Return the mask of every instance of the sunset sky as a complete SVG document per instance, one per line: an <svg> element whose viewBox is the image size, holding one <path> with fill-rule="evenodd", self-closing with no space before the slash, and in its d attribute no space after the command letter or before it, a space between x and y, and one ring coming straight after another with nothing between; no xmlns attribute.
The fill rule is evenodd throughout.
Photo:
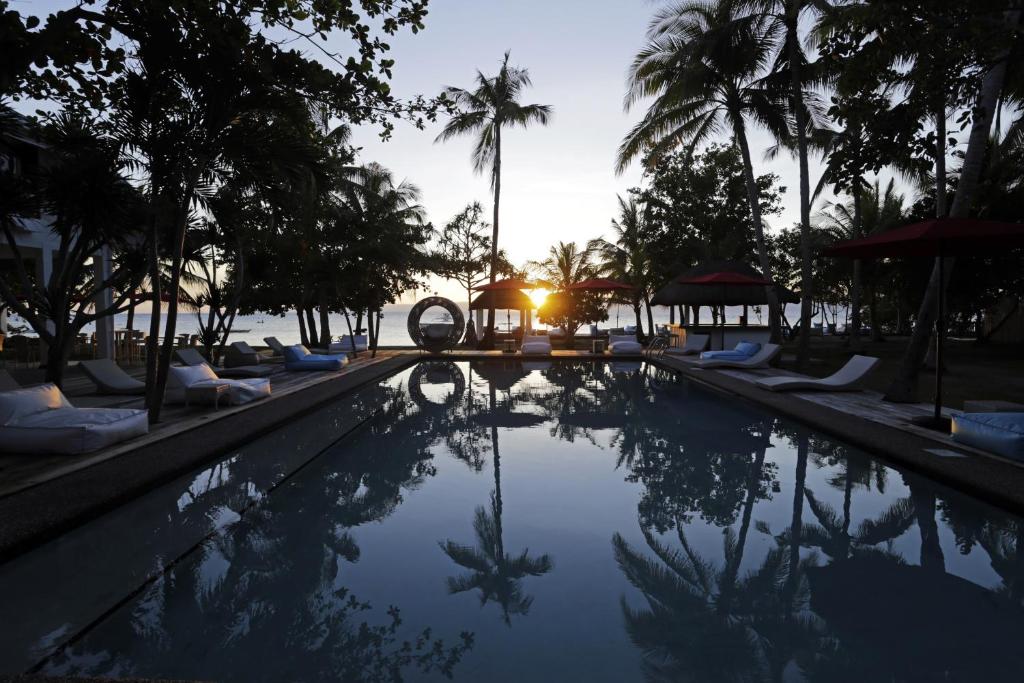
<svg viewBox="0 0 1024 683"><path fill-rule="evenodd" d="M614 171L615 152L624 134L642 113L643 107L627 114L622 107L627 67L642 44L647 24L659 3L651 0L431 0L425 30L415 35L405 30L390 41L395 68L392 88L397 96L434 95L447 85L470 87L477 69L493 75L505 50L511 50L513 63L528 69L535 85L525 93L524 102L552 105L554 118L548 127L509 131L503 138L503 184L500 244L517 265L542 257L557 240L582 242L605 233L616 210L616 196L643 181L637 164L618 177ZM470 160L471 138L434 144L443 121L422 130L401 122L390 141L381 142L377 128L358 128L353 135L363 161L377 161L421 188L429 219L439 227L468 203L479 199L490 215L491 199L487 178L474 174ZM787 156L768 163L761 156L771 142L766 134L754 130L751 143L757 173L776 172L787 189L783 214L768 221L776 228L798 220L796 163ZM69 0L14 0L15 10L43 15L73 5ZM457 298L459 287L435 279L429 290ZM348 48L347 35L329 40L336 49ZM403 300L414 301L418 294L408 293Z"/></svg>

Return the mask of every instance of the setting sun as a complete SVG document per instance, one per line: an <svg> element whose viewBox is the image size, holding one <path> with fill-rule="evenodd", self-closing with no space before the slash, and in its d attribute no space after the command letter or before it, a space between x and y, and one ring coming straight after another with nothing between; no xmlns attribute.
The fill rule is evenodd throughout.
<svg viewBox="0 0 1024 683"><path fill-rule="evenodd" d="M542 306L550 292L548 289L542 288L530 290L529 296L533 302L538 308Z"/></svg>

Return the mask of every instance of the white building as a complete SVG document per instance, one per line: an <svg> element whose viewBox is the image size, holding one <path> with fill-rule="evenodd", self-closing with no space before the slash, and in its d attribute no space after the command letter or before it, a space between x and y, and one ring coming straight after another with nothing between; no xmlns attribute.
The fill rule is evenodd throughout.
<svg viewBox="0 0 1024 683"><path fill-rule="evenodd" d="M14 240L28 268L43 282L49 281L53 270L53 253L60 248L60 240L50 229L53 218L44 214L17 218L13 230ZM46 164L49 151L45 144L26 135L8 134L0 137L0 172L12 172L19 175L32 173ZM97 322L97 357L113 358L113 317L108 317ZM13 252L5 236L0 235L0 273L8 275L15 272L16 265ZM110 264L109 252L105 249L97 253L95 258L97 273L100 277L109 272ZM8 312L3 309L0 301L0 333L7 335L8 327ZM109 305L111 293L104 290L96 300L101 305ZM46 356L41 348L41 358Z"/></svg>

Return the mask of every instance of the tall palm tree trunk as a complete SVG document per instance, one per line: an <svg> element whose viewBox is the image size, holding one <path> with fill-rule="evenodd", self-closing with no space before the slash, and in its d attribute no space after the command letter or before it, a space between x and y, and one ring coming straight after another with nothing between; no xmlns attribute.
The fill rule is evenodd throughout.
<svg viewBox="0 0 1024 683"><path fill-rule="evenodd" d="M809 359L810 347L811 314L813 291L813 259L810 224L810 192L806 116L802 94L802 79L799 67L801 55L796 17L795 13L787 23L793 108L795 120L800 175L799 184L800 201L801 267L801 314L800 337L797 357L798 367L804 368Z"/></svg>
<svg viewBox="0 0 1024 683"><path fill-rule="evenodd" d="M495 134L494 187L493 217L489 282L493 285L496 281L498 266L498 258L499 216L501 181L501 127L496 125ZM481 347L487 349L494 348L495 307L489 304L487 311L487 328L482 338Z"/></svg>
<svg viewBox="0 0 1024 683"><path fill-rule="evenodd" d="M971 209L980 177L989 140L989 133L998 101L1005 80L1009 51L1005 51L993 64L984 77L976 104L980 115L976 117L973 123L959 177L959 181L949 216L958 218L967 217ZM936 319L936 308L940 287L945 290L951 277L955 260L947 257L942 268L944 273L943 282L939 281L939 262L934 265L918 314L916 325L897 374L884 396L885 400L908 402L916 401L918 374L926 354L931 331ZM1005 23L1014 30L1019 25L1021 13L1019 9L1005 12Z"/></svg>
<svg viewBox="0 0 1024 683"><path fill-rule="evenodd" d="M758 254L758 259L764 278L773 281L769 258L766 245L758 192L754 175L749 147L740 112L733 112L731 116L733 123L735 140L739 147L743 161L745 182L748 197L748 201ZM781 332L779 302L774 287L770 286L766 288L769 311L769 323L772 342L777 343L781 338Z"/></svg>
<svg viewBox="0 0 1024 683"><path fill-rule="evenodd" d="M853 264L853 271L850 302L849 348L856 352L861 350L863 346L861 338L861 310L863 294L863 265L861 259L854 259ZM852 191L854 211L852 230L852 239L859 239L862 234L862 205L861 188L859 178Z"/></svg>

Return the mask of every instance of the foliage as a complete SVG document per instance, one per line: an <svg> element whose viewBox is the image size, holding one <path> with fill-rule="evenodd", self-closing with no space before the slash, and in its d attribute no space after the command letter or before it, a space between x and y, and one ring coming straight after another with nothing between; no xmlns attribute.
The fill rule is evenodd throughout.
<svg viewBox="0 0 1024 683"><path fill-rule="evenodd" d="M588 247L580 248L574 243L560 242L550 248L548 258L539 262L532 262L530 266L543 280L551 285L556 291L548 295L538 312L538 318L543 323L558 327L566 332L570 339L583 323L604 321L609 317L605 298L597 292L569 290L570 286L595 276L598 272L593 250Z"/></svg>

